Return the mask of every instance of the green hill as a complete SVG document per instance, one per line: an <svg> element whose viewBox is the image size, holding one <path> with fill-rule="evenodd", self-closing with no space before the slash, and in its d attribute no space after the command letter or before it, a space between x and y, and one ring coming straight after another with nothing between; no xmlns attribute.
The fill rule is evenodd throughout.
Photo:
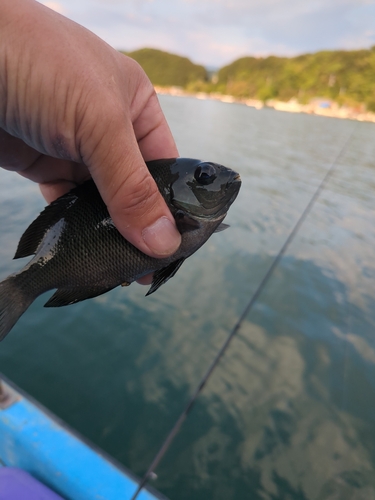
<svg viewBox="0 0 375 500"><path fill-rule="evenodd" d="M185 87L192 82L203 81L207 79L207 73L204 67L193 63L187 58L154 49L145 48L135 51L125 53L129 56L136 60L142 67L154 85L165 86L176 86Z"/></svg>
<svg viewBox="0 0 375 500"><path fill-rule="evenodd" d="M291 58L285 58L272 56L265 58L244 57L219 70L215 90L238 97L250 97L264 100L272 98L285 101L295 97L301 102L306 102L314 97L326 97L343 104L353 105L364 102L369 110L375 111L375 46L367 50L345 51L323 51L313 54L306 54Z"/></svg>
<svg viewBox="0 0 375 500"><path fill-rule="evenodd" d="M238 98L254 98L262 100L274 99L285 101L295 98L301 103L306 103L316 97L322 97L354 107L364 103L369 111L375 111L375 46L369 49L350 51L323 51L311 54L305 54L292 58L271 56L265 58L243 57L220 69L211 80L206 69L202 66L192 63L189 59L158 50L147 48L127 53L141 65L154 85L165 86L179 86L193 92L201 91L228 94Z"/></svg>

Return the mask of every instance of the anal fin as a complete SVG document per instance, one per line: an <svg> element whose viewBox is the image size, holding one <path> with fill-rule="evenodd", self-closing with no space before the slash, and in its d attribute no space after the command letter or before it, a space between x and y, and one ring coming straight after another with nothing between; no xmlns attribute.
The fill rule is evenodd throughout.
<svg viewBox="0 0 375 500"><path fill-rule="evenodd" d="M101 295L107 292L114 287L107 288L101 287L78 287L76 288L61 288L56 291L53 295L46 303L43 307L59 307L69 305L91 298Z"/></svg>

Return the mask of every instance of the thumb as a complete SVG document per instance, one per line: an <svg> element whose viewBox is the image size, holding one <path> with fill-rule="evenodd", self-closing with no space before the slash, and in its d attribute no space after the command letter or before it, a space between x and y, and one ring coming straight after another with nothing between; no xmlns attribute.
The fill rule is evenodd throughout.
<svg viewBox="0 0 375 500"><path fill-rule="evenodd" d="M97 146L88 158L83 157L84 162L88 167L106 205L116 227L125 238L144 253L153 257L163 257L173 254L181 244L181 236L176 227L174 219L159 191L155 182L148 170L142 157L131 123L126 125L122 115L121 124L112 119L110 128L101 134L100 140L96 141ZM162 158L178 156L173 142L163 153Z"/></svg>

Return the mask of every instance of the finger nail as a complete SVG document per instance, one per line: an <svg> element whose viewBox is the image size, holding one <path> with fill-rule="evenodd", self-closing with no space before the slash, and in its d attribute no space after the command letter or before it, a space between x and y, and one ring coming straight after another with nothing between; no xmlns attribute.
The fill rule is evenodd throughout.
<svg viewBox="0 0 375 500"><path fill-rule="evenodd" d="M161 217L152 225L146 228L142 232L142 236L145 243L156 255L165 256L173 254L179 246L181 242L181 236L174 224L166 217Z"/></svg>

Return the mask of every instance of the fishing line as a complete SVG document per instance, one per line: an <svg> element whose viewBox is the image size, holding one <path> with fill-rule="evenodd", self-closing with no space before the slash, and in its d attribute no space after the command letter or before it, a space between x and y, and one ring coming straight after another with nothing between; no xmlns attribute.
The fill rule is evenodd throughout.
<svg viewBox="0 0 375 500"><path fill-rule="evenodd" d="M200 381L193 394L161 446L143 477L138 487L131 500L135 500L140 492L146 484L149 478L153 475L156 468L171 444L191 410L198 396L203 389L211 375L247 316L269 280L279 262L302 225L335 170L340 159L353 137L356 126L352 130L341 149L332 163L323 179L311 198L274 260L236 323L206 372Z"/></svg>

